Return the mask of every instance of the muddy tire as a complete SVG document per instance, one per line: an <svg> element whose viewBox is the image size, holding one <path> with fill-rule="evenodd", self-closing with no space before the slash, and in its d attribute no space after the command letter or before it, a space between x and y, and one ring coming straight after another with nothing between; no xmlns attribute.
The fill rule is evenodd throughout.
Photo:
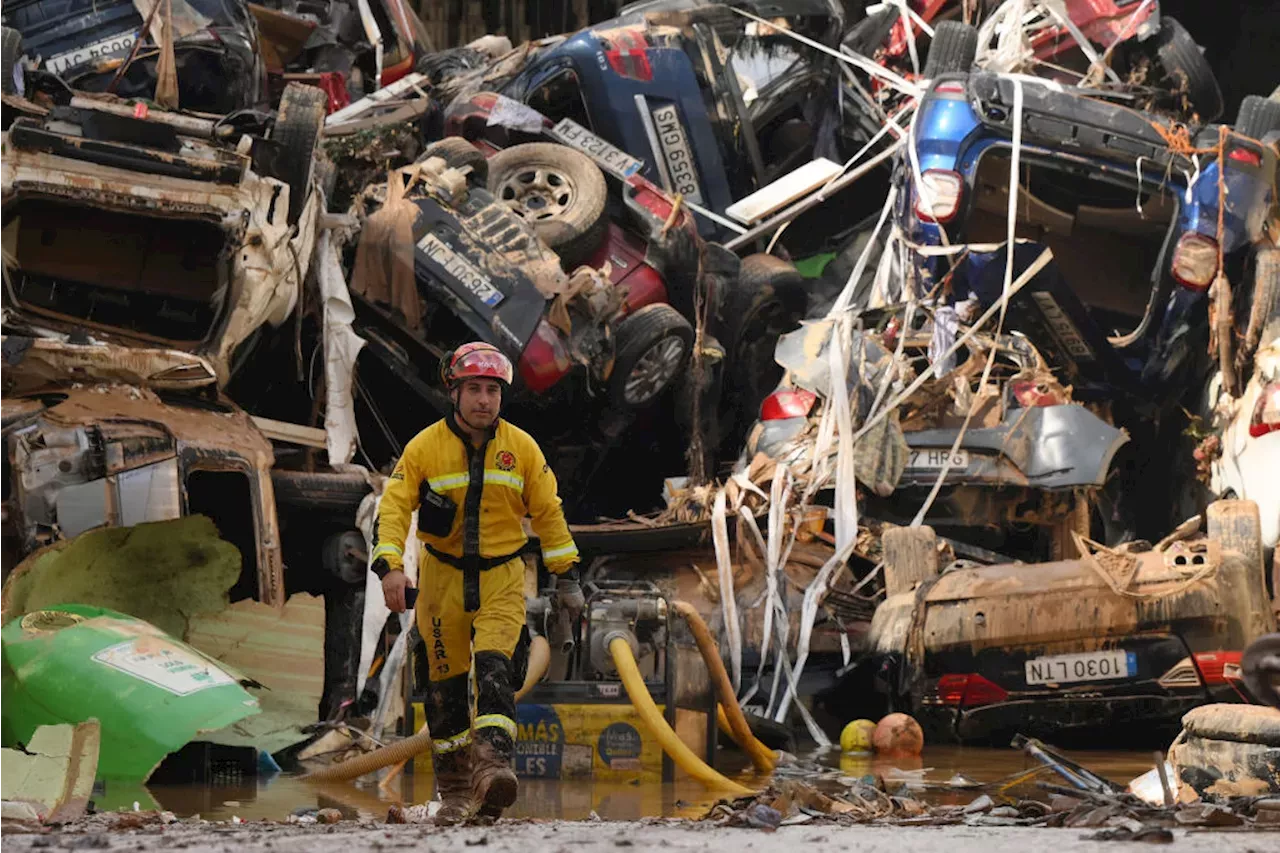
<svg viewBox="0 0 1280 853"><path fill-rule="evenodd" d="M366 551L367 547L363 534L356 530L349 530L333 534L325 539L321 547L321 564L326 573L345 584L354 585L363 583L367 572Z"/></svg>
<svg viewBox="0 0 1280 853"><path fill-rule="evenodd" d="M951 73L968 72L972 66L976 55L978 40L978 33L976 27L956 21L943 21L937 24L932 42L931 42L922 74L925 79L936 79L940 74Z"/></svg>
<svg viewBox="0 0 1280 853"><path fill-rule="evenodd" d="M363 499L372 490L362 474L315 473L292 471L272 471L272 481L276 504L281 506L312 510L325 510L350 511L353 517Z"/></svg>
<svg viewBox="0 0 1280 853"><path fill-rule="evenodd" d="M1280 101L1270 99L1257 95L1249 95L1244 97L1239 108L1234 128L1236 132L1254 139L1261 140L1267 133L1280 130Z"/></svg>
<svg viewBox="0 0 1280 853"><path fill-rule="evenodd" d="M934 530L929 526L891 528L884 531L882 538L885 589L888 597L911 591L919 583L934 579L939 575L938 554L938 540Z"/></svg>
<svg viewBox="0 0 1280 853"><path fill-rule="evenodd" d="M1280 708L1280 633L1272 633L1258 638L1246 648L1242 656L1241 665L1244 682L1256 699L1274 707Z"/></svg>
<svg viewBox="0 0 1280 853"><path fill-rule="evenodd" d="M459 137L445 137L429 144L422 155L415 161L420 163L431 157L438 157L444 160L449 167L461 169L467 167L471 169L470 180L482 186L486 185L489 173L488 162L483 153L467 140Z"/></svg>
<svg viewBox="0 0 1280 853"><path fill-rule="evenodd" d="M784 371L774 360L774 352L779 335L797 329L807 309L807 281L791 264L773 255L753 254L743 259L739 268L738 285L728 296L725 312L728 384L741 401L740 414L747 417L747 423L754 419L764 398L775 389Z"/></svg>
<svg viewBox="0 0 1280 853"><path fill-rule="evenodd" d="M22 54L22 36L18 30L4 26L0 31L0 54L3 66L0 70L4 77L0 81L0 85L4 94L19 94L22 89L17 76L22 73L20 62Z"/></svg>
<svg viewBox="0 0 1280 853"><path fill-rule="evenodd" d="M605 207L607 190L603 173L589 157L568 147L551 143L526 143L507 148L488 160L488 189L528 223L545 243L560 256L563 268L571 270L586 260L598 247L606 224Z"/></svg>
<svg viewBox="0 0 1280 853"><path fill-rule="evenodd" d="M689 321L667 303L646 305L626 318L617 326L615 363L610 378L611 396L615 404L626 409L639 409L651 404L680 377L688 363L694 340L694 331Z"/></svg>
<svg viewBox="0 0 1280 853"><path fill-rule="evenodd" d="M1185 89L1186 98L1202 123L1214 121L1223 114L1223 100L1217 80L1198 45L1187 30L1175 18L1162 16L1160 30L1154 40L1155 57L1170 85Z"/></svg>
<svg viewBox="0 0 1280 853"><path fill-rule="evenodd" d="M270 139L277 147L274 166L274 176L289 185L288 223L293 225L297 222L308 199L316 162L316 154L327 109L327 97L324 91L316 87L291 82L284 91Z"/></svg>
<svg viewBox="0 0 1280 853"><path fill-rule="evenodd" d="M1265 577L1265 568L1263 564L1263 548L1259 508L1253 501L1241 500L1219 500L1210 504L1206 512L1207 532L1209 537L1218 541L1224 551L1230 550L1239 553L1253 566L1257 566L1259 577Z"/></svg>

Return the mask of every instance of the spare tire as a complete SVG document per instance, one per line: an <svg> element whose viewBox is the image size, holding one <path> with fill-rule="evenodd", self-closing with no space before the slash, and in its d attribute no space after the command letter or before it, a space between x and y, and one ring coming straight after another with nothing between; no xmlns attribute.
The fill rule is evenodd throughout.
<svg viewBox="0 0 1280 853"><path fill-rule="evenodd" d="M688 320L669 304L658 303L648 305L625 317L616 330L616 356L610 380L612 398L617 405L629 409L642 408L652 403L683 372L692 350L694 331Z"/></svg>
<svg viewBox="0 0 1280 853"><path fill-rule="evenodd" d="M552 143L527 143L506 148L488 160L488 188L496 197L529 223L540 238L560 256L563 267L568 271L585 261L598 247L606 222L604 216L607 190L602 171L588 156L565 146Z"/></svg>
<svg viewBox="0 0 1280 853"><path fill-rule="evenodd" d="M1213 121L1221 116L1224 108L1220 88L1212 70L1198 45L1187 30L1175 18L1162 16L1159 32L1154 40L1156 58L1169 83L1177 87L1185 87L1186 98L1203 124Z"/></svg>
<svg viewBox="0 0 1280 853"><path fill-rule="evenodd" d="M972 66L976 55L978 40L978 33L976 27L956 21L942 21L936 25L933 38L929 48L922 76L928 79L936 79L939 75L947 73L968 72Z"/></svg>
<svg viewBox="0 0 1280 853"><path fill-rule="evenodd" d="M316 154L327 110L327 95L321 88L291 82L284 91L270 138L277 148L274 160L273 176L289 185L288 223L292 225L297 222L308 199L316 161Z"/></svg>
<svg viewBox="0 0 1280 853"><path fill-rule="evenodd" d="M1274 131L1280 131L1280 101L1273 100L1257 95L1249 95L1244 97L1239 108L1234 128L1236 132L1254 139L1260 140L1267 134Z"/></svg>
<svg viewBox="0 0 1280 853"><path fill-rule="evenodd" d="M22 35L18 30L4 26L0 31L0 36L3 66L0 72L3 76L0 82L4 94L24 94L24 87L19 76L23 73L20 61L22 54Z"/></svg>
<svg viewBox="0 0 1280 853"><path fill-rule="evenodd" d="M488 177L488 162L483 153L467 140L460 137L445 137L429 144L416 162L420 163L434 156L443 159L449 168L459 168L471 167L470 180L484 186Z"/></svg>

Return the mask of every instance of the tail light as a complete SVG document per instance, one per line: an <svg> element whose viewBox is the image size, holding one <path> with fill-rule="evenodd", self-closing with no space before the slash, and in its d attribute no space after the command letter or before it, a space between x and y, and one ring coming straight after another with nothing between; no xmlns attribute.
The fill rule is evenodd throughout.
<svg viewBox="0 0 1280 853"><path fill-rule="evenodd" d="M1186 233L1180 239L1175 249L1171 267L1172 276L1184 286L1196 290L1204 290L1208 288L1218 272L1218 245L1215 239L1196 233Z"/></svg>
<svg viewBox="0 0 1280 853"><path fill-rule="evenodd" d="M1206 686L1224 685L1228 683L1228 675L1239 674L1242 654L1237 651L1221 651L1209 653L1197 653L1193 656Z"/></svg>
<svg viewBox="0 0 1280 853"><path fill-rule="evenodd" d="M936 690L939 702L944 705L959 707L973 707L999 703L1007 699L1008 693L1005 689L976 673L968 674L947 674L940 677Z"/></svg>
<svg viewBox="0 0 1280 853"><path fill-rule="evenodd" d="M761 409L761 420L768 421L802 417L807 417L812 410L817 398L814 393L801 389L776 391L764 400Z"/></svg>
<svg viewBox="0 0 1280 853"><path fill-rule="evenodd" d="M961 176L954 171L931 169L925 171L921 177L922 188L917 193L915 211L918 218L925 221L940 223L950 222L958 211L962 195L963 183ZM926 201L926 190L928 197Z"/></svg>
<svg viewBox="0 0 1280 853"><path fill-rule="evenodd" d="M1262 157L1260 153L1244 148L1235 148L1228 153L1228 160L1256 168L1262 166Z"/></svg>
<svg viewBox="0 0 1280 853"><path fill-rule="evenodd" d="M1280 431L1280 382L1273 382L1265 386L1256 404L1250 420L1249 431L1250 436L1257 438L1272 432Z"/></svg>
<svg viewBox="0 0 1280 853"><path fill-rule="evenodd" d="M1220 652L1196 653L1191 657L1182 659L1156 681L1164 688L1194 688L1203 686L1219 686L1227 684L1233 678L1238 678L1240 670L1241 652Z"/></svg>

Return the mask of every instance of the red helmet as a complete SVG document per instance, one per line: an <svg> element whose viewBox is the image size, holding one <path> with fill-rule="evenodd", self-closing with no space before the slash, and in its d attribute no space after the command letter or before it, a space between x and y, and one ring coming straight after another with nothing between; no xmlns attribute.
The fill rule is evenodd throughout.
<svg viewBox="0 0 1280 853"><path fill-rule="evenodd" d="M509 387L513 380L513 370L511 362L497 347L485 342L472 342L463 345L451 353L447 353L442 361L442 379L450 389L463 380L477 378L492 378Z"/></svg>

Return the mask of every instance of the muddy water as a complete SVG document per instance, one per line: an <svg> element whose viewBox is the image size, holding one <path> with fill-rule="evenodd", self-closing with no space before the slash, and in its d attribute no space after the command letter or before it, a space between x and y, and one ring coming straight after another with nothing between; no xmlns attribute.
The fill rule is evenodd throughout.
<svg viewBox="0 0 1280 853"><path fill-rule="evenodd" d="M334 807L351 817L382 818L392 803L412 804L430 799L434 782L428 771L404 777L388 789L379 789L376 784L318 786L293 776L252 779L237 784L108 788L95 798L100 809L141 808L163 808L183 817L198 814L209 820L256 819L282 820L295 810ZM592 782L588 780L522 780L519 802L507 813L511 817L587 819L593 811L604 819L629 820L652 816L698 818L716 801L698 784L685 781L665 785ZM841 774L858 777L873 773L891 780L917 777L929 788L914 795L935 803L967 803L979 794L974 790L946 790L945 784L959 773L977 783L997 783L1039 765L1014 750L932 746L919 758L895 759L831 755L820 760L830 768L828 783ZM1067 754L1094 772L1123 784L1154 766L1150 752L1077 752ZM1020 796L1035 795L1034 782L1019 789ZM743 782L758 785L761 780L741 775ZM1061 783L1053 774L1043 774L1040 779Z"/></svg>

